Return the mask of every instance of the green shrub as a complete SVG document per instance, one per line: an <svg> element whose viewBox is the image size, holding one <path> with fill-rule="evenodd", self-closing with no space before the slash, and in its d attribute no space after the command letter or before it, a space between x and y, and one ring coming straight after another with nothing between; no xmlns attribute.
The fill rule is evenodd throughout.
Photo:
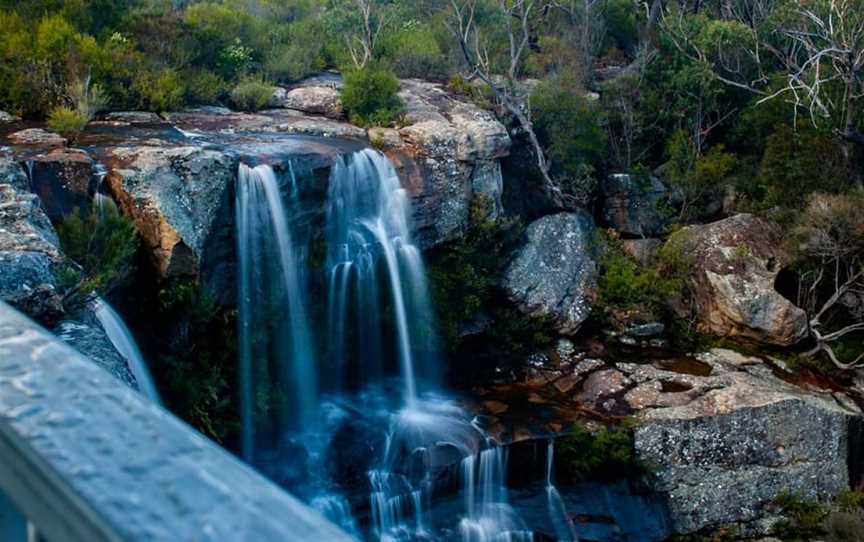
<svg viewBox="0 0 864 542"><path fill-rule="evenodd" d="M608 0L606 4L606 8L604 12L604 20L608 36L614 41L616 46L625 51L632 51L637 43L639 38L637 27L637 11L636 4L630 0Z"/></svg>
<svg viewBox="0 0 864 542"><path fill-rule="evenodd" d="M53 131L59 133L72 140L76 139L88 124L89 120L85 114L68 107L62 106L57 106L50 113L47 122L48 127Z"/></svg>
<svg viewBox="0 0 864 542"><path fill-rule="evenodd" d="M733 154L726 152L723 145L718 145L701 154L685 130L675 131L667 142L666 151L669 158L666 169L666 177L682 196L682 204L680 214L681 220L695 220L703 217L708 205L727 183L736 164L737 157Z"/></svg>
<svg viewBox="0 0 864 542"><path fill-rule="evenodd" d="M537 134L548 150L548 154L556 171L559 176L572 177L578 176L584 164L597 166L605 155L606 143L606 131L601 127L599 110L566 81L557 78L545 81L537 87L531 97L532 111Z"/></svg>
<svg viewBox="0 0 864 542"><path fill-rule="evenodd" d="M608 427L594 434L581 425L575 425L569 435L556 441L555 456L556 474L559 480L572 483L584 480L611 480L640 475L648 471L648 467L637 459L631 431L623 427Z"/></svg>
<svg viewBox="0 0 864 542"><path fill-rule="evenodd" d="M653 265L640 265L623 247L620 240L611 232L607 232L597 241L603 246L603 254L600 261L600 273L598 279L598 295L596 306L601 313L610 316L619 313L637 312L649 318L656 319L662 316L666 300L681 291L684 287L683 275L657 263Z"/></svg>
<svg viewBox="0 0 864 542"><path fill-rule="evenodd" d="M775 534L785 540L810 540L825 535L824 522L828 515L828 511L824 505L818 501L789 493L783 492L775 498L775 503L781 508L786 520L778 524L775 528Z"/></svg>
<svg viewBox="0 0 864 542"><path fill-rule="evenodd" d="M138 74L133 84L134 89L139 97L139 107L149 111L158 112L175 111L181 109L185 104L186 88L178 73L169 67L154 71L145 70Z"/></svg>
<svg viewBox="0 0 864 542"><path fill-rule="evenodd" d="M806 128L796 131L790 126L782 125L765 140L765 151L760 164L757 182L765 191L764 206L768 207L776 205L797 209L803 207L809 195L816 192L839 193L848 186L848 174L840 147L830 134L821 133L811 128Z"/></svg>
<svg viewBox="0 0 864 542"><path fill-rule="evenodd" d="M402 104L397 94L399 90L399 81L391 71L377 66L368 66L364 68L353 70L345 75L343 88L341 94L342 105L352 123L361 126L386 126L392 123L401 110Z"/></svg>
<svg viewBox="0 0 864 542"><path fill-rule="evenodd" d="M186 99L189 103L196 104L213 105L218 104L221 96L226 93L226 83L220 76L208 70L196 70L187 73L185 77L186 85Z"/></svg>
<svg viewBox="0 0 864 542"><path fill-rule="evenodd" d="M414 19L403 24L399 30L384 35L378 44L381 57L395 72L399 77L408 78L420 78L430 80L443 80L450 74L450 65L439 44L435 33L431 27L422 24Z"/></svg>
<svg viewBox="0 0 864 542"><path fill-rule="evenodd" d="M231 93L231 99L235 106L241 110L253 112L265 108L270 102L274 94L275 88L261 78L251 77L247 77L242 79L234 88Z"/></svg>
<svg viewBox="0 0 864 542"><path fill-rule="evenodd" d="M212 296L199 283L176 283L158 293L158 320L164 327L160 332L166 335L177 334L180 327L186 340L172 344L172 349L159 357L159 368L154 372L160 380L160 389L168 407L202 433L220 443L225 444L236 438L240 431L239 404L236 364L237 349L236 340L236 311L220 307Z"/></svg>
<svg viewBox="0 0 864 542"><path fill-rule="evenodd" d="M125 277L130 272L133 258L138 246L137 231L132 221L120 214L114 205L105 205L101 212L95 209L84 217L77 208L56 226L63 253L81 266L80 277L74 289L83 294L107 288L113 283Z"/></svg>

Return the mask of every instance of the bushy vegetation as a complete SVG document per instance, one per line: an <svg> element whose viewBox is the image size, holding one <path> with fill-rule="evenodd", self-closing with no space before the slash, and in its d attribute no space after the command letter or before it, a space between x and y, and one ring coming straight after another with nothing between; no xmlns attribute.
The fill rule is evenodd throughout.
<svg viewBox="0 0 864 542"><path fill-rule="evenodd" d="M342 106L352 122L360 126L388 126L395 120L402 106L401 101L397 94L399 90L399 81L391 71L378 66L368 66L348 72L345 76L344 87L341 93Z"/></svg>
<svg viewBox="0 0 864 542"><path fill-rule="evenodd" d="M464 237L432 255L429 272L430 283L438 313L439 328L445 343L453 354L473 344L472 339L479 338L490 350L487 354L499 362L514 361L551 343L552 339L548 324L540 319L525 318L503 300L505 296L499 289L498 284L507 261L506 256L520 240L524 230L520 222L515 220L491 220L488 215L489 202L481 197L473 201L471 207L471 227ZM480 362L484 353L474 349L471 355Z"/></svg>
<svg viewBox="0 0 864 542"><path fill-rule="evenodd" d="M246 77L241 80L231 92L231 99L234 105L239 109L243 111L255 112L266 107L273 97L275 88L262 79L253 77Z"/></svg>
<svg viewBox="0 0 864 542"><path fill-rule="evenodd" d="M131 270L134 256L138 246L138 236L133 222L119 213L115 206L107 204L101 210L93 209L87 215L76 209L56 226L63 253L78 265L68 265L61 273L65 287L74 294L86 294L96 290L104 290L125 277Z"/></svg>
<svg viewBox="0 0 864 542"><path fill-rule="evenodd" d="M612 480L636 476L650 471L648 466L639 461L636 455L631 431L624 427L609 427L593 433L581 425L575 425L569 434L556 442L555 454L557 479L569 483L587 480Z"/></svg>
<svg viewBox="0 0 864 542"><path fill-rule="evenodd" d="M238 408L236 358L236 312L219 306L211 294L197 282L171 284L158 293L158 313L162 330L165 336L182 338L163 345L164 353L159 358L159 366L156 371L164 399L171 410L204 434L223 445L236 441L240 428Z"/></svg>

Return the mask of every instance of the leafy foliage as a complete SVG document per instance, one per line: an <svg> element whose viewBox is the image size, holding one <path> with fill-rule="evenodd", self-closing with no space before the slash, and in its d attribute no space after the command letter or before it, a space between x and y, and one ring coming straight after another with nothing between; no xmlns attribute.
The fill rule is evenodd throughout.
<svg viewBox="0 0 864 542"><path fill-rule="evenodd" d="M393 122L401 110L402 104L397 94L399 90L399 81L392 72L379 66L369 66L354 70L346 74L341 96L342 104L351 121L360 126L386 126Z"/></svg>
<svg viewBox="0 0 864 542"><path fill-rule="evenodd" d="M52 109L47 120L47 124L50 129L73 140L83 131L89 120L84 114L71 108L63 106L59 106Z"/></svg>
<svg viewBox="0 0 864 542"><path fill-rule="evenodd" d="M97 290L104 290L117 281L125 277L131 270L133 258L138 246L138 236L133 222L119 213L114 205L106 205L101 212L95 209L83 216L78 208L56 226L62 249L65 255L81 266L80 271L73 268L67 269L64 274L68 282L66 286L78 293L84 294Z"/></svg>
<svg viewBox="0 0 864 542"><path fill-rule="evenodd" d="M566 437L557 441L555 451L556 476L560 479L571 483L584 480L614 480L638 475L648 471L648 467L639 461L636 455L631 431L624 427L609 427L593 433L577 423Z"/></svg>
<svg viewBox="0 0 864 542"><path fill-rule="evenodd" d="M241 80L231 93L232 102L241 110L253 112L265 108L272 98L274 93L274 87L266 82L262 79L254 77L248 77Z"/></svg>

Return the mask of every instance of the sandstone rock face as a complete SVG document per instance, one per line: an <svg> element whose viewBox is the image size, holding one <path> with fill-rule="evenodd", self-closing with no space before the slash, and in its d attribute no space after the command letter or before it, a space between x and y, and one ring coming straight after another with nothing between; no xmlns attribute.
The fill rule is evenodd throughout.
<svg viewBox="0 0 864 542"><path fill-rule="evenodd" d="M343 113L339 91L335 87L313 85L311 86L304 86L290 90L282 89L277 89L271 102L271 106L297 110L306 113L316 115L323 115L329 118L338 119L342 117Z"/></svg>
<svg viewBox="0 0 864 542"><path fill-rule="evenodd" d="M668 222L669 196L666 186L658 179L654 177L641 178L626 174L614 174L603 180L600 187L603 197L602 213L604 221L611 227L625 235L639 237L655 237L661 234Z"/></svg>
<svg viewBox="0 0 864 542"><path fill-rule="evenodd" d="M489 216L496 217L503 212L501 201L503 184L499 159L509 154L511 143L507 130L491 113L454 97L440 85L417 80L402 80L400 96L403 102L405 119L411 124L398 131L405 144L400 148L389 148L387 154L396 166L403 183L412 194L415 226L420 245L430 247L459 237L467 224L471 202L479 197Z"/></svg>
<svg viewBox="0 0 864 542"><path fill-rule="evenodd" d="M849 468L857 469L862 458L852 451L863 427L861 412L853 403L828 391L807 391L778 379L762 361L725 350L715 350L698 357L714 369L709 377L686 376L643 366L618 366L631 371L630 378L644 383L627 394L628 400L645 408L639 416L635 436L636 451L641 458L660 468L651 482L655 489L667 494L675 532L687 533L745 522L745 531L760 535L760 521L771 515L769 504L784 490L811 498L832 496L849 487ZM678 382L674 393L662 393L666 381Z"/></svg>
<svg viewBox="0 0 864 542"><path fill-rule="evenodd" d="M208 240L213 234L219 219L230 215L229 188L236 177L238 159L224 153L195 146L166 148L158 147L125 147L113 149L113 156L122 164L111 172L107 179L110 191L125 213L134 218L139 231L148 248L157 271L162 278L197 277L204 259Z"/></svg>
<svg viewBox="0 0 864 542"><path fill-rule="evenodd" d="M96 188L93 173L93 161L87 153L79 149L57 148L45 154L41 154L32 159L29 166L32 172L31 189L38 195L47 214L52 221L60 220L77 208L86 213L90 206Z"/></svg>
<svg viewBox="0 0 864 542"><path fill-rule="evenodd" d="M47 325L55 323L63 314L62 300L57 290L57 283L53 267L62 260L58 247L58 240L51 224L40 207L38 198L21 187L22 172L0 158L0 172L7 171L7 176L0 179L0 299L8 302L23 312Z"/></svg>
<svg viewBox="0 0 864 542"><path fill-rule="evenodd" d="M532 223L527 230L527 243L519 251L506 272L503 285L510 299L527 315L550 318L559 332L566 335L575 334L590 313L590 304L596 276L596 264L592 252L595 231L593 220L585 211L572 213L561 213L544 217Z"/></svg>
<svg viewBox="0 0 864 542"><path fill-rule="evenodd" d="M720 336L737 337L782 346L795 344L807 335L807 324L805 312L780 295L774 288L775 280L786 258L782 250L782 235L776 226L752 215L740 214L714 223L686 228L674 236L670 242L681 242L686 255L692 258L690 281L695 295L696 310L703 330Z"/></svg>
<svg viewBox="0 0 864 542"><path fill-rule="evenodd" d="M9 140L14 144L25 145L56 146L65 146L67 142L66 139L55 133L38 128L33 128L16 132L8 136Z"/></svg>

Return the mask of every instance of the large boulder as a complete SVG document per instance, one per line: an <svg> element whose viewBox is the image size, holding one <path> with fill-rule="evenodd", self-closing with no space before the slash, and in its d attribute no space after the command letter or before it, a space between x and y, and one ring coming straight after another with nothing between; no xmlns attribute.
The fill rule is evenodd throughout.
<svg viewBox="0 0 864 542"><path fill-rule="evenodd" d="M93 174L93 160L84 150L65 148L55 148L49 152L37 155L27 162L31 172L31 188L40 198L44 209L49 218L54 221L60 220L77 208L86 213L89 208L96 189L96 179Z"/></svg>
<svg viewBox="0 0 864 542"><path fill-rule="evenodd" d="M54 272L55 266L63 260L58 248L59 242L53 227L41 208L37 197L22 187L23 172L10 164L8 158L0 157L0 172L5 172L6 176L0 179L0 298L47 326L54 324L63 314L62 299L58 291L58 284Z"/></svg>
<svg viewBox="0 0 864 542"><path fill-rule="evenodd" d="M595 230L592 218L584 210L571 213L561 213L544 217L532 223L527 230L527 242L519 251L506 271L503 286L509 297L523 313L531 316L549 318L560 333L567 335L575 334L589 315L595 284L597 266L593 252Z"/></svg>
<svg viewBox="0 0 864 542"><path fill-rule="evenodd" d="M271 106L297 110L306 113L316 115L323 115L337 120L343 116L342 106L339 91L331 86L309 85L311 86L303 86L289 90L277 88L271 101Z"/></svg>
<svg viewBox="0 0 864 542"><path fill-rule="evenodd" d="M667 225L671 209L669 193L665 185L656 177L642 177L626 174L613 174L603 180L600 187L603 196L602 211L603 219L608 225L626 236L639 237L658 237Z"/></svg>
<svg viewBox="0 0 864 542"><path fill-rule="evenodd" d="M753 215L740 214L711 224L687 227L670 238L669 242L691 260L689 280L701 329L706 332L727 337L734 337L782 346L795 344L807 335L807 318L805 313L775 290L775 280L788 259L783 250L782 233L776 225Z"/></svg>
<svg viewBox="0 0 864 542"><path fill-rule="evenodd" d="M771 503L784 492L815 499L832 496L850 487L850 471L858 473L862 459L858 444L864 424L860 409L847 397L829 390L806 390L783 381L762 360L719 349L699 356L699 360L712 368L711 376L690 376L633 364L619 364L619 368L641 385L628 392L627 399L645 409L638 414L634 445L638 456L656 469L651 481L653 488L667 496L675 533L692 533L735 524L741 528L743 536L765 534L771 518L777 514Z"/></svg>
<svg viewBox="0 0 864 542"><path fill-rule="evenodd" d="M196 146L175 147L123 147L113 149L112 156L118 163L107 177L108 188L125 214L134 219L159 277L165 279L199 277L208 242L215 233L220 220L225 220L230 213L229 191L238 169L238 158L225 153Z"/></svg>

